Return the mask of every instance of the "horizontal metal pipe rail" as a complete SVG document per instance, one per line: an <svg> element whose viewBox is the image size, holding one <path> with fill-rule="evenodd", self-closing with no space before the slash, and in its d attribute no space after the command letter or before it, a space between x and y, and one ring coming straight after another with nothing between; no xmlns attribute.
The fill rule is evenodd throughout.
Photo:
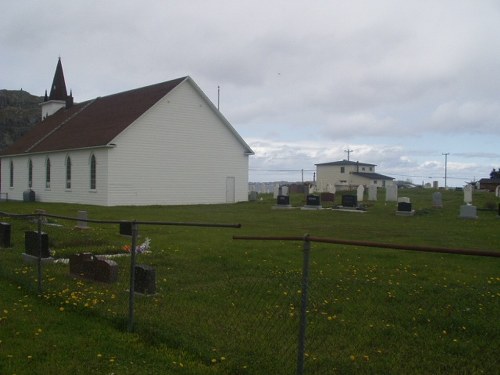
<svg viewBox="0 0 500 375"><path fill-rule="evenodd" d="M78 218L44 213L24 214L16 214L4 212L0 212L0 216L5 216L18 218L41 217L57 218L66 220L92 223L109 224L114 224L131 223L149 225L182 226L211 227L218 227L241 228L241 224L208 223L194 222L177 222L155 221L124 220L106 220L86 219L82 219Z"/></svg>
<svg viewBox="0 0 500 375"><path fill-rule="evenodd" d="M442 253L463 255L494 257L500 257L500 251L489 250L469 249L451 248L437 247L418 245L407 245L354 240L346 240L330 238L307 236L307 240L311 242L315 242L337 244L357 246L365 247L384 248L399 250L405 250L423 252ZM233 240L260 240L283 241L305 241L305 236L233 236Z"/></svg>

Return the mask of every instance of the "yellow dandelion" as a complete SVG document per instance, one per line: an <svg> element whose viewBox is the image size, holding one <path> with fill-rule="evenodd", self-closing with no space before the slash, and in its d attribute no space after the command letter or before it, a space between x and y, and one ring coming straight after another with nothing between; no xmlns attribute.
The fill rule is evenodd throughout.
<svg viewBox="0 0 500 375"><path fill-rule="evenodd" d="M355 361L356 357L354 355L350 355L350 357L348 357L352 360L350 361Z"/></svg>

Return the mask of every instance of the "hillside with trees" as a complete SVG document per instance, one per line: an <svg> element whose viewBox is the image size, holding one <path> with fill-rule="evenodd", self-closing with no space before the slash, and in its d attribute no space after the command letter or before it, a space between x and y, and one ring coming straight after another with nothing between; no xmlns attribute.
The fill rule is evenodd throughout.
<svg viewBox="0 0 500 375"><path fill-rule="evenodd" d="M40 120L41 112L39 104L43 101L43 97L34 96L23 90L8 90L2 89L0 92L0 150L4 149L23 135L35 125Z"/></svg>

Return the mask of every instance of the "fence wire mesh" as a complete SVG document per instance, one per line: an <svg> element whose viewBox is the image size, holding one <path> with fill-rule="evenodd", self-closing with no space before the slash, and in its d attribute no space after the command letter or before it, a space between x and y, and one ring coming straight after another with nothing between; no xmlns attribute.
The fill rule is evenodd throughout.
<svg viewBox="0 0 500 375"><path fill-rule="evenodd" d="M139 228L138 247L150 241L150 250L137 254L137 263L151 266L155 269L156 293L149 295L137 295L135 302L135 331L152 346L179 348L179 365L187 358L220 368L220 373L235 374L294 374L297 370L302 286L303 246L302 242L246 242L237 253L231 250L231 242L207 244L201 250L196 248L212 228L201 228L197 238L186 238L188 231L142 224ZM450 345L461 336L447 334L462 328L453 326L456 316L470 315L471 326L476 319L474 314L497 314L498 306L494 301L495 292L486 285L465 280L447 280L444 274L442 284L424 288L419 283L419 274L430 267L426 258L416 256L411 263L402 261L395 253L384 249L377 260L363 261L370 250L320 243L312 246L309 269L304 374L367 373L391 373L391 361L378 359L389 356L400 364L419 355L428 337L443 339L443 345ZM0 262L0 277L8 279L25 290L40 294L43 300L61 311L80 314L85 318L99 317L124 330L127 325L129 303L130 257L130 238L119 234L118 224L88 223L88 229L78 226L75 221L48 217L41 230L48 235L50 252L55 261L42 264L41 293L37 288L39 281L35 259L20 261L25 250L25 231L37 231L37 216L29 218L9 218L12 225L12 249L2 252L7 262ZM119 266L116 283L97 282L69 273L69 256L84 252L105 255ZM498 330L479 332L494 341ZM442 361L442 357L427 355L426 361ZM457 296L468 296L467 301L457 306ZM262 257L262 247L269 247L269 256Z"/></svg>

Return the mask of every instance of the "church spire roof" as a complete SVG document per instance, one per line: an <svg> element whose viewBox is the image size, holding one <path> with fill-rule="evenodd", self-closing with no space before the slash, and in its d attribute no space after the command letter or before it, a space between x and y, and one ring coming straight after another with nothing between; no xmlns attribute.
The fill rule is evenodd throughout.
<svg viewBox="0 0 500 375"><path fill-rule="evenodd" d="M68 95L67 94L66 86L62 66L61 59L59 58L50 92L49 100L59 100L66 101Z"/></svg>

